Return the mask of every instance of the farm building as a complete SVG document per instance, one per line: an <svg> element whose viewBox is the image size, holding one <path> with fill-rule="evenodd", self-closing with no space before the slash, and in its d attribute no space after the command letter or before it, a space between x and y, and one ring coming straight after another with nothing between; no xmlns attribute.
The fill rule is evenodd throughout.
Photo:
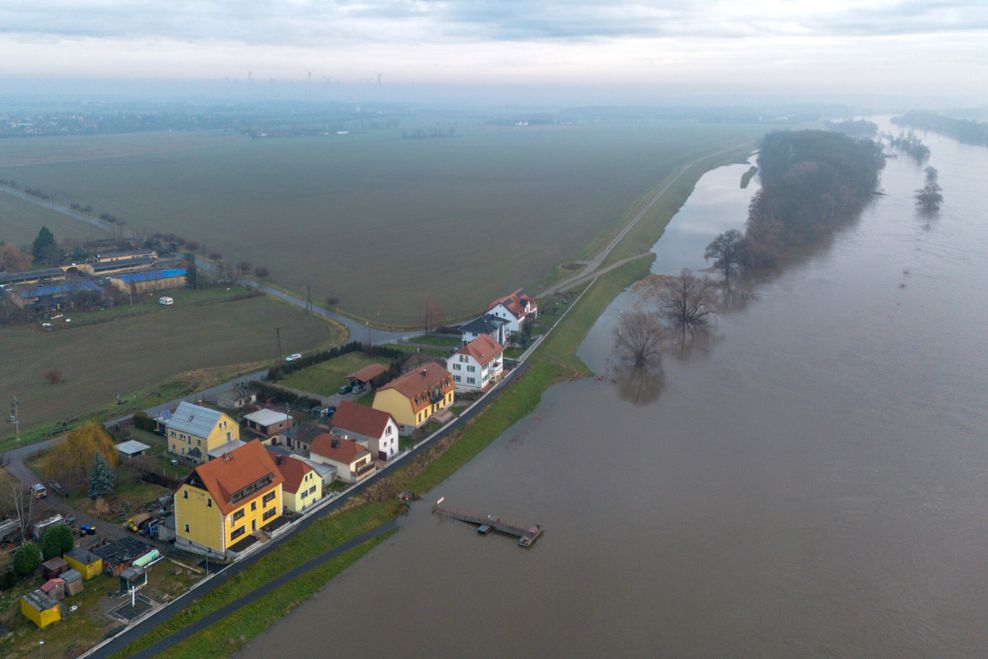
<svg viewBox="0 0 988 659"><path fill-rule="evenodd" d="M88 279L76 279L54 282L18 285L8 288L8 294L12 302L21 309L28 308L33 310L48 309L56 309L71 301L73 297L82 295L96 297L102 297L102 290L100 286Z"/></svg>
<svg viewBox="0 0 988 659"><path fill-rule="evenodd" d="M388 367L379 363L372 363L346 376L348 383L352 385L358 383L364 386L370 385L375 378L378 378L388 372Z"/></svg>
<svg viewBox="0 0 988 659"><path fill-rule="evenodd" d="M168 269L158 269L124 273L110 277L109 281L116 288L125 293L133 292L138 293L144 293L184 287L186 283L186 270L182 268L172 268Z"/></svg>
<svg viewBox="0 0 988 659"><path fill-rule="evenodd" d="M61 609L60 604L39 589L26 594L21 598L20 609L22 614L36 624L38 628L43 628L61 619Z"/></svg>
<svg viewBox="0 0 988 659"><path fill-rule="evenodd" d="M69 566L80 574L84 580L89 580L98 576L103 571L103 562L101 558L95 554L81 547L77 547L64 554L64 558Z"/></svg>
<svg viewBox="0 0 988 659"><path fill-rule="evenodd" d="M122 272L128 272L150 268L155 261L149 256L135 256L128 258L124 258L112 261L78 264L78 269L94 277L107 276Z"/></svg>
<svg viewBox="0 0 988 659"><path fill-rule="evenodd" d="M95 255L91 260L96 263L114 263L131 260L137 258L149 258L153 260L157 259L157 254L154 250L142 249L134 250L121 250L102 252Z"/></svg>
<svg viewBox="0 0 988 659"><path fill-rule="evenodd" d="M9 286L20 284L34 283L64 279L65 275L65 270L58 267L44 269L32 270L17 272L4 272L0 273L0 285Z"/></svg>

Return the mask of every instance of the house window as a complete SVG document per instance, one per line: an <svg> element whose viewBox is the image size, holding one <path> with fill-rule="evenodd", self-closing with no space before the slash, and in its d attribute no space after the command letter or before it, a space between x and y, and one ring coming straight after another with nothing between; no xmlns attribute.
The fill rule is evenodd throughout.
<svg viewBox="0 0 988 659"><path fill-rule="evenodd" d="M276 498L276 493L277 492L273 491L263 496L262 505L266 506L272 501Z"/></svg>
<svg viewBox="0 0 988 659"><path fill-rule="evenodd" d="M461 368L460 364L456 363L453 364L453 369L456 370L460 370Z"/></svg>
<svg viewBox="0 0 988 659"><path fill-rule="evenodd" d="M454 377L454 381L459 382L461 381L461 379L460 375L455 375Z"/></svg>
<svg viewBox="0 0 988 659"><path fill-rule="evenodd" d="M277 513L277 509L275 508L271 508L263 514L262 518L263 520L267 520L276 515Z"/></svg>
<svg viewBox="0 0 988 659"><path fill-rule="evenodd" d="M207 503L207 507L210 508L212 507L212 502L211 498L207 498L206 503Z"/></svg>
<svg viewBox="0 0 988 659"><path fill-rule="evenodd" d="M389 425L388 425L386 429L386 433L385 434L389 436L392 435L393 431L393 427Z"/></svg>
<svg viewBox="0 0 988 659"><path fill-rule="evenodd" d="M176 436L176 432L174 430L169 430L171 438Z"/></svg>
<svg viewBox="0 0 988 659"><path fill-rule="evenodd" d="M189 498L189 494L188 490L184 490L183 493L183 497L184 499L188 499Z"/></svg>
<svg viewBox="0 0 988 659"><path fill-rule="evenodd" d="M233 530L230 535L231 541L237 538L245 533L245 527L241 526Z"/></svg>
<svg viewBox="0 0 988 659"><path fill-rule="evenodd" d="M467 360L465 356L463 355L459 355L459 361L462 362L466 362Z"/></svg>
<svg viewBox="0 0 988 659"><path fill-rule="evenodd" d="M473 377L468 377L467 380L468 383L473 384L476 382L475 378Z"/></svg>
<svg viewBox="0 0 988 659"><path fill-rule="evenodd" d="M251 509L252 511L256 511L256 501L252 501L251 504Z"/></svg>
<svg viewBox="0 0 988 659"><path fill-rule="evenodd" d="M232 440L232 433L231 431L227 431L226 436L226 438L228 442Z"/></svg>
<svg viewBox="0 0 988 659"><path fill-rule="evenodd" d="M244 509L241 509L236 511L233 515L233 521L236 521L244 517L245 513Z"/></svg>
<svg viewBox="0 0 988 659"><path fill-rule="evenodd" d="M468 365L466 370L469 372L474 372L476 371L476 367L472 365Z"/></svg>
<svg viewBox="0 0 988 659"><path fill-rule="evenodd" d="M184 531L185 533L189 533L190 531L190 526L187 522L185 525L184 523Z"/></svg>

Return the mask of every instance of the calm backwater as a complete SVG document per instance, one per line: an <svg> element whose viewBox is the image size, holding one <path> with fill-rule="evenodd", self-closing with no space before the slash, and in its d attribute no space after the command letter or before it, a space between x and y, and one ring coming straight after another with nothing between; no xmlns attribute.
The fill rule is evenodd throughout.
<svg viewBox="0 0 988 659"><path fill-rule="evenodd" d="M547 534L528 552L504 537L480 537L468 526L432 517L428 501L415 505L402 530L261 637L245 652L245 656L576 656L737 655L948 656L988 654L988 351L988 151L931 134L925 137L947 199L939 217L926 222L913 211L912 192L923 184L922 168L905 156L887 162L880 197L826 249L760 287L745 309L720 318L710 350L664 361L665 386L654 402L633 404L610 381L588 380L552 387L535 412L432 493L456 505L545 525ZM703 267L702 249L712 234L743 223L751 190L737 189L743 165L708 172L658 245L657 271L675 272L684 266ZM612 371L612 327L625 295L600 319L580 353L600 374Z"/></svg>

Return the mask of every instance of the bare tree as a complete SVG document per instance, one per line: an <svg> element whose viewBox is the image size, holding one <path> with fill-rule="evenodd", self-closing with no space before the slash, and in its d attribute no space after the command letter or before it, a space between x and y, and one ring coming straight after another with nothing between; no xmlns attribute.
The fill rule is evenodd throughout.
<svg viewBox="0 0 988 659"><path fill-rule="evenodd" d="M47 380L51 384L58 384L63 382L64 378L60 371L56 368L53 368L46 372L45 376Z"/></svg>
<svg viewBox="0 0 988 659"><path fill-rule="evenodd" d="M631 360L635 366L641 366L658 359L660 355L660 348L663 338L663 328L661 323L655 315L642 311L634 311L621 314L618 325L615 330L615 345L618 351Z"/></svg>
<svg viewBox="0 0 988 659"><path fill-rule="evenodd" d="M744 260L745 238L741 231L735 229L731 229L717 236L707 245L704 256L706 260L714 259L714 264L723 274L725 282L729 280L732 271L739 269Z"/></svg>
<svg viewBox="0 0 988 659"><path fill-rule="evenodd" d="M11 482L11 502L18 520L22 538L22 542L27 538L30 527L34 498L28 489L15 482Z"/></svg>
<svg viewBox="0 0 988 659"><path fill-rule="evenodd" d="M426 299L425 303L424 318L424 333L429 334L432 330L441 325L444 321L444 315L440 306L430 298Z"/></svg>
<svg viewBox="0 0 988 659"><path fill-rule="evenodd" d="M709 325L714 310L715 296L715 284L707 277L699 277L688 269L684 269L678 277L665 279L656 291L656 302L661 316L674 328L682 330L701 328Z"/></svg>

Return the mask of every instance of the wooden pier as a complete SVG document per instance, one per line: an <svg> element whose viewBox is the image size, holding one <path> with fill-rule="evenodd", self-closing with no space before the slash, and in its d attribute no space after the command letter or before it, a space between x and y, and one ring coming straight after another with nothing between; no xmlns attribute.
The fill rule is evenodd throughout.
<svg viewBox="0 0 988 659"><path fill-rule="evenodd" d="M450 518L478 526L478 532L485 535L492 530L518 538L517 545L528 549L543 533L543 527L539 525L521 525L512 523L494 515L486 515L458 510L442 506L444 499L440 498L433 507L433 513L445 518Z"/></svg>

